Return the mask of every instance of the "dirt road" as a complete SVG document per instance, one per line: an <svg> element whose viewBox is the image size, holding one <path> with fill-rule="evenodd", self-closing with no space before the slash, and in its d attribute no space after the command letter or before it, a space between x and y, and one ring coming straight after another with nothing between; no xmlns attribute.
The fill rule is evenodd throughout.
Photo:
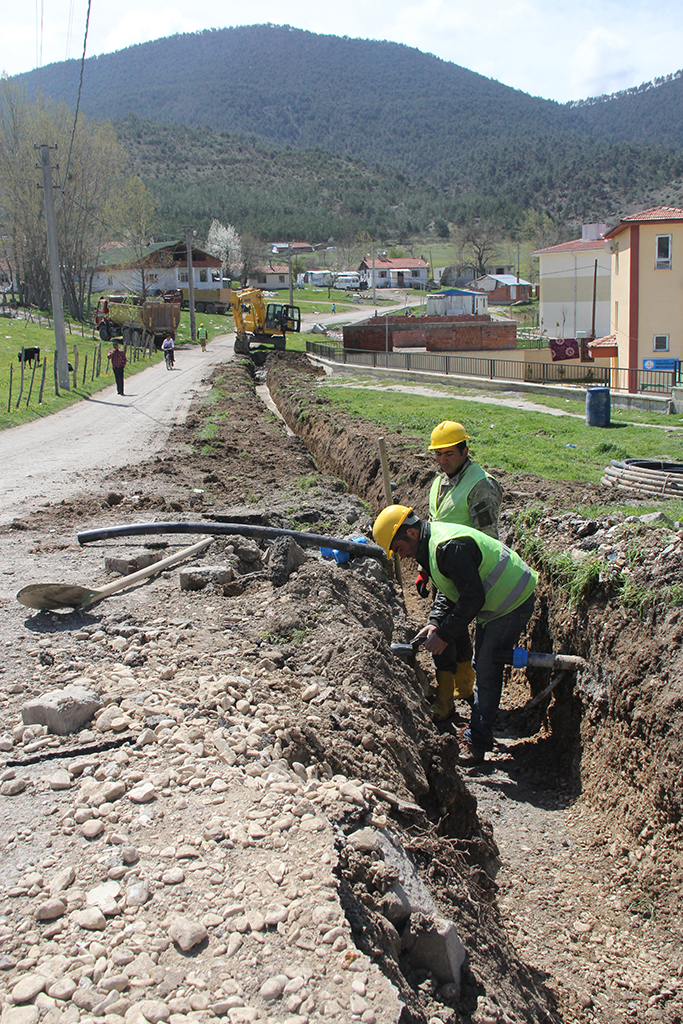
<svg viewBox="0 0 683 1024"><path fill-rule="evenodd" d="M22 513L24 505L48 496L53 503L83 489L92 473L136 464L163 450L171 429L183 422L193 401L208 390L208 382L214 367L232 354L233 335L221 335L213 338L205 353L198 347L178 349L174 369L168 372L163 363L126 377L124 397L118 397L114 385L57 414L3 432L0 484L0 525Z"/></svg>

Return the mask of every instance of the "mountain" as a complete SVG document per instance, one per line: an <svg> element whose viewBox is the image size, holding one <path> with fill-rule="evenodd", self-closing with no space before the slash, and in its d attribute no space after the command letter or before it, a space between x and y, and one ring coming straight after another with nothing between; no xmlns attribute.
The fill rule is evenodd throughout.
<svg viewBox="0 0 683 1024"><path fill-rule="evenodd" d="M370 224L394 234L399 223L417 231L438 220L461 222L472 216L487 216L508 230L531 208L564 223L609 219L640 204L680 202L683 197L683 93L678 79L657 88L593 103L563 105L529 95L405 45L314 34L285 26L262 25L178 35L86 60L80 108L93 119L112 119L133 153L136 168L161 198L168 219L182 219L183 203L194 203L197 218L209 217L221 198L240 208L249 224L269 210L272 222L291 224L298 217L319 225L318 239L339 234L339 224ZM16 77L31 94L40 91L75 108L81 62L69 61Z"/></svg>

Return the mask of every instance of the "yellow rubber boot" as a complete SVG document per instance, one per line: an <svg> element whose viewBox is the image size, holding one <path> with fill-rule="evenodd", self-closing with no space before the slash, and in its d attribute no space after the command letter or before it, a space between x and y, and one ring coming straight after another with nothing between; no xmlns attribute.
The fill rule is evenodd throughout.
<svg viewBox="0 0 683 1024"><path fill-rule="evenodd" d="M431 709L431 714L434 721L443 721L451 717L454 712L454 704L453 697L456 677L453 672L446 670L436 670L436 677L438 689L437 698Z"/></svg>
<svg viewBox="0 0 683 1024"><path fill-rule="evenodd" d="M457 663L457 670L454 676L454 688L455 696L459 699L471 702L473 696L475 681L475 673L472 665L470 661Z"/></svg>

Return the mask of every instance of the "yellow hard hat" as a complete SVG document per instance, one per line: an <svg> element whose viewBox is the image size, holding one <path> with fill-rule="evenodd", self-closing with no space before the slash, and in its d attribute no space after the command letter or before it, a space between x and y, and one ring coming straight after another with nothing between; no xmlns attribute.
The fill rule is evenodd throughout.
<svg viewBox="0 0 683 1024"><path fill-rule="evenodd" d="M454 421L443 421L434 428L431 435L431 442L428 450L434 450L452 447L470 438L463 425Z"/></svg>
<svg viewBox="0 0 683 1024"><path fill-rule="evenodd" d="M395 504L385 508L380 512L373 525L373 537L376 543L384 549L389 557L392 555L391 546L396 533L405 520L413 511L411 507Z"/></svg>

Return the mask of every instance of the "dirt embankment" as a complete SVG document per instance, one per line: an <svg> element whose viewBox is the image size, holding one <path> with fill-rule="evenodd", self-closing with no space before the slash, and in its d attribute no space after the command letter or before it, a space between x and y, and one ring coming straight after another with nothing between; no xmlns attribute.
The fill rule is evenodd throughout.
<svg viewBox="0 0 683 1024"><path fill-rule="evenodd" d="M674 909L679 894L666 895L670 869L677 880L683 869L680 853L683 788L680 771L683 748L683 616L679 608L663 605L644 614L621 605L613 580L596 585L588 601L572 608L561 588L546 576L541 581L536 611L527 637L533 649L580 654L590 664L578 687L561 683L548 712L548 732L539 739L538 730L549 702L519 726L529 731L528 746L544 750L548 771L570 772L583 793L637 840L635 855L638 878ZM683 559L681 536L664 523L623 523L624 515L591 520L575 511L579 505L605 503L607 492L591 484L548 482L524 473L512 475L488 466L505 488L501 519L504 540L515 546L510 514L534 502L546 508L535 528L541 543L551 551L573 553L577 559L605 544L608 558L632 562L632 582L655 592L681 578ZM269 382L272 394L289 426L304 440L321 470L339 475L377 511L384 503L376 427L348 416L330 403L315 385L322 373L305 359L288 357L269 361ZM394 499L426 512L433 468L412 438L385 432L392 479L398 483ZM532 689L540 689L548 680L529 672ZM654 836L666 854L650 857Z"/></svg>

